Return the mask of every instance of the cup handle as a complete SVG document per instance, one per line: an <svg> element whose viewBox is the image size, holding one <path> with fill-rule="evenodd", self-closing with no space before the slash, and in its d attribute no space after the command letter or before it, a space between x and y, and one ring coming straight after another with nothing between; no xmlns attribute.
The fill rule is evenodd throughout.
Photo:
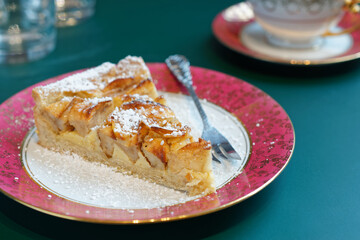
<svg viewBox="0 0 360 240"><path fill-rule="evenodd" d="M345 0L345 3L343 7L343 10L348 12L352 14L359 14L360 12L360 0ZM359 22L354 25L341 31L337 32L333 32L329 31L329 30L322 35L322 36L326 37L327 36L336 36L344 34L350 33L360 28L360 22Z"/></svg>

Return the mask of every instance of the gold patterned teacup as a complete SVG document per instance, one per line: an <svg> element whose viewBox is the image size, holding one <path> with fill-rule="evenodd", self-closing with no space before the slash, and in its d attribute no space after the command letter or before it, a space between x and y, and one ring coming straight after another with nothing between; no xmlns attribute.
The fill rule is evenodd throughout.
<svg viewBox="0 0 360 240"><path fill-rule="evenodd" d="M330 32L330 29L336 26L341 19L346 10L355 13L359 13L359 0L273 0L249 0L252 6L256 20L262 27L265 31L268 42L276 46L290 48L310 48L318 46L321 42L322 37L332 35L336 35L350 32L360 27L360 23L356 23L351 27L338 32Z"/></svg>

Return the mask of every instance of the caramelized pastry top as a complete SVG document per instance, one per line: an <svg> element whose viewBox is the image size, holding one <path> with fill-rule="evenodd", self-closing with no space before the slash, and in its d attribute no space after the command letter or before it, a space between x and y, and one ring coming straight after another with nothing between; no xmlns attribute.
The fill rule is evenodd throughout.
<svg viewBox="0 0 360 240"><path fill-rule="evenodd" d="M43 86L37 87L33 89L33 97L37 106L42 106L59 101L66 96L77 96L83 98L90 98L107 96L107 92L115 91L121 89L125 89L132 86L134 87L139 84L142 80L151 79L151 75L142 58L138 57L129 56L119 61L120 62L117 64L106 62L97 67L92 68L65 78L59 81Z"/></svg>
<svg viewBox="0 0 360 240"><path fill-rule="evenodd" d="M141 124L143 124L152 130L156 132L165 137L177 137L185 135L189 131L189 127L183 127L180 122L176 119L175 115L170 108L164 105L148 99L144 100L144 96L124 103L120 107L116 107L114 111L110 115L107 122L113 126L114 132L119 134L122 136L129 135L137 133Z"/></svg>

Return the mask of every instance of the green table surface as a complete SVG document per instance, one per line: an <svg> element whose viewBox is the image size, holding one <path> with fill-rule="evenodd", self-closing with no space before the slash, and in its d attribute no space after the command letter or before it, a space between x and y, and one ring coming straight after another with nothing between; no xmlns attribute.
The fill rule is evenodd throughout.
<svg viewBox="0 0 360 240"><path fill-rule="evenodd" d="M231 51L221 45L212 34L211 23L215 16L223 9L237 2L228 0L218 1L193 0L175 1L159 0L155 1L137 0L130 1L98 0L94 17L78 26L59 29L56 49L44 59L26 64L0 66L0 102L27 87L51 77L71 71L97 65L105 61L115 62L129 54L141 56L148 62L163 62L168 55L179 53L187 56L193 65L216 70L242 79L262 89L280 103L290 116L296 132L296 144L294 153L290 162L283 172L266 188L247 200L225 210L196 218L166 223L142 225L106 225L85 223L62 219L44 214L24 206L1 194L0 195L0 239L268 239L360 239L360 122L360 60L355 60L350 62L316 67L294 67L261 62Z"/></svg>

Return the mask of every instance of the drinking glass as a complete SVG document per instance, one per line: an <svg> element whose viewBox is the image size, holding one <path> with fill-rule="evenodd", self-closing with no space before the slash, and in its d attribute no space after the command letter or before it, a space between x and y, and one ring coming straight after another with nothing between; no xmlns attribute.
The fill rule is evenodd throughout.
<svg viewBox="0 0 360 240"><path fill-rule="evenodd" d="M55 20L55 5L53 0L0 0L0 63L17 63L35 60L39 59L45 56L53 50L55 46L56 35Z"/></svg>
<svg viewBox="0 0 360 240"><path fill-rule="evenodd" d="M77 24L87 19L93 15L95 10L95 5L96 1L94 0L55 0L56 5L57 19L57 26L63 27L66 26L72 26Z"/></svg>

